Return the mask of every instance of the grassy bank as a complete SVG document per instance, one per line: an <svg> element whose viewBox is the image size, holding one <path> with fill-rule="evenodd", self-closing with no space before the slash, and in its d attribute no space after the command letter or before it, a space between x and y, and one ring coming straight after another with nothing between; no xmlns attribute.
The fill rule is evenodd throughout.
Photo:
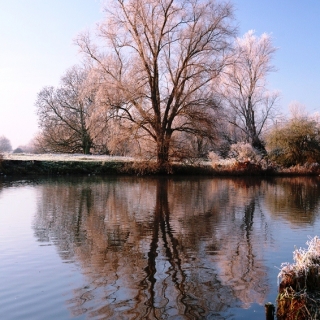
<svg viewBox="0 0 320 320"><path fill-rule="evenodd" d="M217 166L213 168L209 162L202 162L194 164L174 163L164 172L159 172L155 162L149 161L136 161L132 158L122 157L103 156L54 154L55 155L34 155L20 154L18 155L8 154L0 158L0 175L7 175L85 175L140 175L163 174L194 175L217 176L286 176L309 175L320 175L320 167L304 167L278 168L270 167L264 170L261 166L247 162L241 162L229 167L225 166Z"/></svg>
<svg viewBox="0 0 320 320"><path fill-rule="evenodd" d="M162 173L157 171L154 167L145 162L123 161L77 161L23 160L2 160L0 164L0 174L9 176L20 175L108 175L148 175ZM170 169L169 174L190 175L221 176L284 176L309 175L319 175L318 172L303 170L299 170L295 171L291 170L275 171L270 169L266 170L251 166L243 167L237 170L231 169L215 169L208 165L197 165L173 164Z"/></svg>
<svg viewBox="0 0 320 320"><path fill-rule="evenodd" d="M61 161L56 161L26 160L3 160L0 165L0 173L6 175L56 175L79 174L117 174L121 173L126 165L126 163L122 162L105 162Z"/></svg>
<svg viewBox="0 0 320 320"><path fill-rule="evenodd" d="M0 174L5 175L70 175L74 174L83 175L81 174L92 175L144 175L159 174L159 173L153 163L129 161L123 160L111 161L63 161L41 160L2 160L0 164ZM204 165L204 166L195 165L173 164L168 174L187 174L210 175L216 174L212 167Z"/></svg>

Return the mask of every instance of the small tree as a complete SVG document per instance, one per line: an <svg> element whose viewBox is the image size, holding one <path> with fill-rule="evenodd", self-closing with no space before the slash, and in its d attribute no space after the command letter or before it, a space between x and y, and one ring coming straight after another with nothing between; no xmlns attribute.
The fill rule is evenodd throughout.
<svg viewBox="0 0 320 320"><path fill-rule="evenodd" d="M12 150L12 148L10 140L4 136L1 136L0 139L0 152L11 152Z"/></svg>
<svg viewBox="0 0 320 320"><path fill-rule="evenodd" d="M320 126L318 122L306 115L296 114L290 119L280 124L276 124L271 130L267 136L267 148L269 152L270 159L280 164L285 166L302 165L306 163L311 163L320 162Z"/></svg>
<svg viewBox="0 0 320 320"><path fill-rule="evenodd" d="M87 73L85 69L75 66L68 70L61 80L61 86L58 88L50 87L46 87L41 90L36 101L37 111L39 118L39 125L42 131L38 140L44 151L55 152L82 152L87 155L93 146L93 140L90 131L90 107L93 102L93 98L90 91L85 90L85 84Z"/></svg>
<svg viewBox="0 0 320 320"><path fill-rule="evenodd" d="M255 148L265 153L265 148L261 139L261 135L267 121L274 117L274 107L278 97L278 92L269 92L267 89L266 76L275 69L270 62L276 49L273 45L270 36L266 34L256 37L254 31L250 30L243 37L236 40L234 48L234 58L229 65L224 74L221 89L226 108L226 118L229 123L233 125L241 137L233 142L244 141L249 143Z"/></svg>

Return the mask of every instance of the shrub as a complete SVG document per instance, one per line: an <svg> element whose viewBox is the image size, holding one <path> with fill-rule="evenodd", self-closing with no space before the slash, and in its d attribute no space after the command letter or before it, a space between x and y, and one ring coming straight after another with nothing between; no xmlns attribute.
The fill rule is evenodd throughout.
<svg viewBox="0 0 320 320"><path fill-rule="evenodd" d="M211 161L213 168L218 169L233 171L240 172L238 171L259 172L262 168L262 157L259 151L252 147L249 143L245 143L241 142L242 143L232 144L230 148L229 157L223 160L216 152L211 151L208 156Z"/></svg>
<svg viewBox="0 0 320 320"><path fill-rule="evenodd" d="M317 122L305 116L298 116L280 125L275 126L270 132L267 137L267 148L269 151L269 159L287 167L298 165L303 165L306 163L320 163L320 127Z"/></svg>
<svg viewBox="0 0 320 320"><path fill-rule="evenodd" d="M220 164L221 158L218 154L212 151L210 151L208 155L208 156L211 161L212 167L214 167L214 168Z"/></svg>
<svg viewBox="0 0 320 320"><path fill-rule="evenodd" d="M259 151L252 147L252 145L248 143L238 142L240 143L233 144L231 145L229 154L229 158L233 158L234 159L238 162L243 162L258 163L261 161L262 157Z"/></svg>
<svg viewBox="0 0 320 320"><path fill-rule="evenodd" d="M19 147L15 149L14 148L13 153L23 153L24 151Z"/></svg>
<svg viewBox="0 0 320 320"><path fill-rule="evenodd" d="M233 171L239 172L244 171L248 173L260 173L262 168L260 164L251 163L250 161L246 161L244 162L236 162L233 166Z"/></svg>

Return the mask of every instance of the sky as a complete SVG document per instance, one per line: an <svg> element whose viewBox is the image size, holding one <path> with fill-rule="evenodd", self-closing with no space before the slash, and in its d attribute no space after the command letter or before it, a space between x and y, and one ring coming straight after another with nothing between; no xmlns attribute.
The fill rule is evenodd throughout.
<svg viewBox="0 0 320 320"><path fill-rule="evenodd" d="M37 122L35 103L39 91L46 86L58 86L61 77L69 67L81 61L81 56L73 42L77 35L82 31L93 28L103 17L100 0L0 0L0 136L5 136L10 140L13 148L29 143L39 130ZM273 90L279 90L281 97L278 107L284 114L288 114L288 105L293 102L298 102L304 105L309 113L320 111L320 0L231 0L235 8L235 16L238 27L238 36L242 36L246 31L254 29L258 36L265 32L271 34L274 44L278 49L274 56L273 63L277 70L268 77L268 89Z"/></svg>

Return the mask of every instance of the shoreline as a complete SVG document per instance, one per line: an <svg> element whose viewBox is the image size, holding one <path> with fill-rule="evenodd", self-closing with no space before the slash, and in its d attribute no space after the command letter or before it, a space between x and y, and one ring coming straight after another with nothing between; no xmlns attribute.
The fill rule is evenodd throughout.
<svg viewBox="0 0 320 320"><path fill-rule="evenodd" d="M148 175L193 175L215 177L232 176L237 177L241 176L245 177L256 176L266 177L285 176L319 176L320 170L309 169L302 167L298 167L301 169L285 169L275 170L271 168L267 169L262 169L258 166L248 163L235 169L225 168L213 168L210 163L194 164L173 163L170 168L170 172L159 172L154 167L154 163L145 161L135 161L129 158L98 156L100 158L82 155L65 160L60 158L43 160L36 157L33 159L30 157L26 159L9 159L4 157L0 162L0 176L19 176L42 175L56 176L59 175L137 175L141 176Z"/></svg>

